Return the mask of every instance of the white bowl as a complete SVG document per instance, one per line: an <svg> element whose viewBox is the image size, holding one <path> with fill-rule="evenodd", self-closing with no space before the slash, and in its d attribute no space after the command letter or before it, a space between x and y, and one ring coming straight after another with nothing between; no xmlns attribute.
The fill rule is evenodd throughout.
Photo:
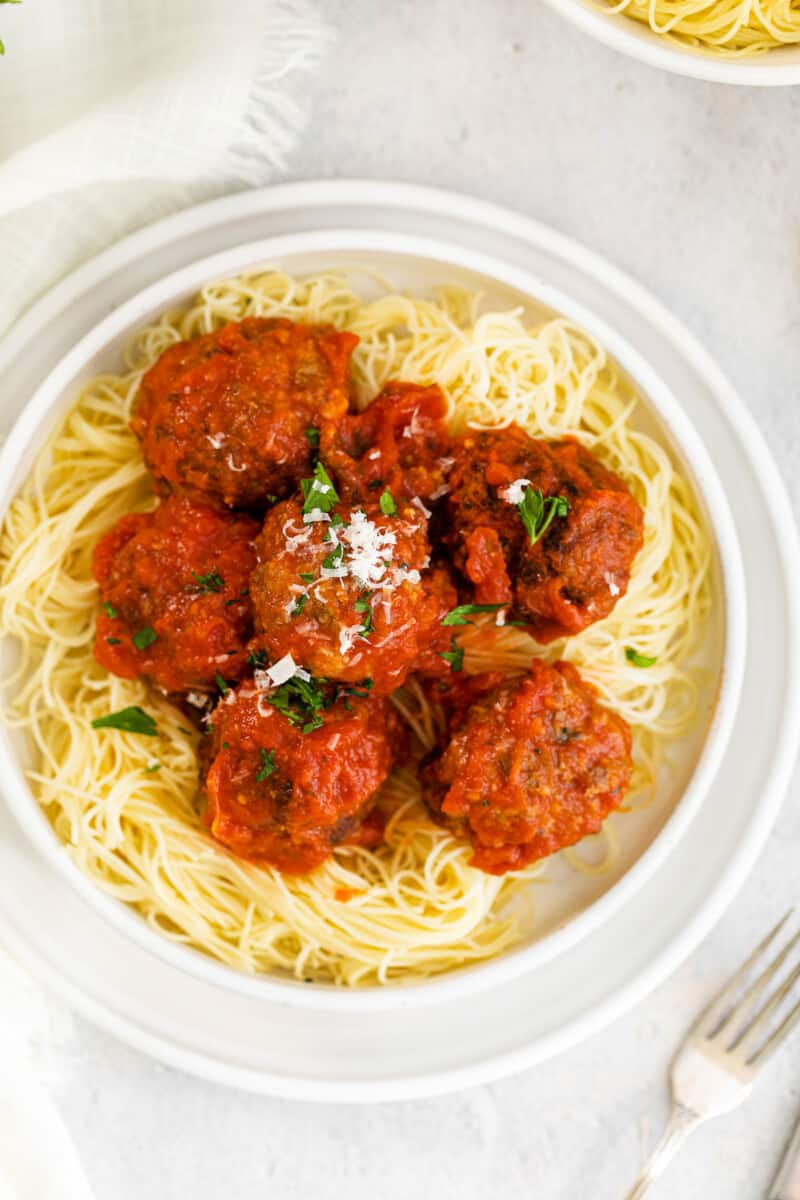
<svg viewBox="0 0 800 1200"><path fill-rule="evenodd" d="M670 41L621 13L606 12L593 0L545 0L550 6L578 28L602 43L649 65L681 75L713 82L751 86L786 86L800 84L800 46L782 46L756 56L740 58L725 57Z"/></svg>
<svg viewBox="0 0 800 1200"><path fill-rule="evenodd" d="M263 264L279 265L296 274L355 264L373 267L401 287L421 293L442 282L461 282L483 291L489 303L509 307L522 303L533 316L562 312L595 335L644 397L638 423L657 435L692 482L713 541L715 604L704 651L709 684L703 698L697 729L676 748L674 766L656 804L643 812L618 818L622 849L618 869L606 876L580 876L557 864L552 868L558 885L537 893L537 924L527 940L494 960L416 984L349 992L275 977L246 975L162 938L133 912L97 889L66 856L24 779L25 743L5 730L0 737L0 771L8 804L28 837L88 904L128 938L178 968L217 985L294 1005L351 1010L389 1008L477 991L541 965L588 935L632 898L675 847L699 809L724 753L738 702L746 651L746 594L738 540L724 492L711 458L674 395L637 351L601 317L555 287L504 261L443 241L417 236L337 230L306 233L240 246L193 264L146 288L99 323L55 366L25 407L0 456L0 515L23 482L37 453L75 399L82 383L98 373L118 370L120 350L133 332L157 315L189 298L203 283Z"/></svg>

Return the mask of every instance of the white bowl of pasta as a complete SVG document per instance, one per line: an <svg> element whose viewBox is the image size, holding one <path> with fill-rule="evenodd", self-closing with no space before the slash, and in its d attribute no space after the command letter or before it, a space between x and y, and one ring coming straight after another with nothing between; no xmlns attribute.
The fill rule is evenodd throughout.
<svg viewBox="0 0 800 1200"><path fill-rule="evenodd" d="M675 397L637 352L604 319L538 278L464 247L407 235L335 230L294 235L226 251L161 280L113 312L65 356L26 406L0 458L0 507L5 517L1 589L5 702L12 712L0 746L5 795L25 832L84 899L125 935L182 969L224 986L305 1006L378 1009L477 990L542 964L588 934L632 898L686 832L720 764L738 702L745 652L745 589L736 532L712 460ZM487 651L482 624L457 629L464 670L521 669L533 657L568 660L633 732L633 774L626 802L593 839L504 876L475 869L470 845L426 811L413 769L394 774L383 789L384 839L379 846L340 845L311 875L290 874L241 858L213 839L197 803L197 732L181 709L140 679L119 679L96 663L92 651L99 596L90 570L93 545L124 512L153 508L151 486L128 422L142 373L169 344L252 315L331 323L361 337L353 358L356 391L363 402L393 376L444 387L454 419L492 427L514 419L542 439L574 436L621 476L645 512L644 537L627 590L610 615L576 635L537 647L517 628L502 629ZM426 700L412 690L395 698L422 744L431 720ZM131 724L107 725L108 714L145 713ZM261 778L274 768L264 755Z"/></svg>
<svg viewBox="0 0 800 1200"><path fill-rule="evenodd" d="M686 0L628 0L626 4L608 3L604 0L545 0L553 8L576 27L606 45L650 65L671 72L707 81L750 86L786 86L800 84L800 12L783 0L709 0L701 7Z"/></svg>

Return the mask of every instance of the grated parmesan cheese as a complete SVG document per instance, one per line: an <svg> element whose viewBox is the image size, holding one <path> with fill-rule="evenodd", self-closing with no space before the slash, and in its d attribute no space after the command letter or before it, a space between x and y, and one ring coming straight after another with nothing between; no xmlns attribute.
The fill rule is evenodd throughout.
<svg viewBox="0 0 800 1200"><path fill-rule="evenodd" d="M362 629L362 625L342 626L339 631L339 650L342 655L348 654L352 648L360 634Z"/></svg>
<svg viewBox="0 0 800 1200"><path fill-rule="evenodd" d="M520 505L524 499L526 489L531 486L531 481L525 478L520 478L503 488L498 489L498 495L506 502L513 505Z"/></svg>
<svg viewBox="0 0 800 1200"><path fill-rule="evenodd" d="M233 455L229 454L227 457L227 465L232 472L238 473L245 472L247 469L246 465L237 466L234 461Z"/></svg>
<svg viewBox="0 0 800 1200"><path fill-rule="evenodd" d="M214 449L220 449L225 439L225 435L221 433L219 433L212 435L206 435L206 439Z"/></svg>

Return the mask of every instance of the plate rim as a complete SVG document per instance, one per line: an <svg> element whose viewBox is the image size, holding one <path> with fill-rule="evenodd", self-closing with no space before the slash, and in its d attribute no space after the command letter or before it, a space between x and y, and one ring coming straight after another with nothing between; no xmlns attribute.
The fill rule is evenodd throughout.
<svg viewBox="0 0 800 1200"><path fill-rule="evenodd" d="M249 1073L206 1055L188 1054L165 1039L154 1037L135 1021L102 1008L52 970L31 945L18 947L19 957L79 1011L104 1028L164 1062L207 1078L271 1095L320 1100L371 1101L431 1095L490 1080L532 1065L574 1044L628 1010L673 970L707 933L736 894L761 851L781 805L800 739L800 635L791 624L786 636L786 702L776 739L779 743L763 784L764 800L747 823L740 844L693 918L668 938L662 950L597 1007L552 1034L546 1034L506 1054L460 1068L415 1074L412 1079L333 1084L309 1079L293 1080L261 1070ZM263 210L283 210L302 200L306 207L334 204L414 206L419 216L453 212L469 223L512 230L526 241L540 244L541 223L502 207L455 193L408 184L353 180L292 183L213 201L162 220L122 240L73 272L32 307L0 345L0 361L24 347L37 325L104 275L118 269L149 244L156 249L161 238L203 231ZM790 517L775 544L782 571L781 589L788 611L798 611L798 537L786 488L754 418L705 348L647 289L592 250L555 231L548 230L550 244L567 263L575 264L575 253L616 290L620 278L648 320L652 319L665 337L709 383L720 410L757 475L769 511Z"/></svg>

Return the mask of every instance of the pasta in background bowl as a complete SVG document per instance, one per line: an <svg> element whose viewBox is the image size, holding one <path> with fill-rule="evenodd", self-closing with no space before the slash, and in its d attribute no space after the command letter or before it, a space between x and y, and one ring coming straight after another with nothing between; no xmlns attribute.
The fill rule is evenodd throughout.
<svg viewBox="0 0 800 1200"><path fill-rule="evenodd" d="M551 7L586 33L610 47L646 63L668 71L710 81L753 86L782 86L800 84L800 7L792 0L653 0L545 0Z"/></svg>

